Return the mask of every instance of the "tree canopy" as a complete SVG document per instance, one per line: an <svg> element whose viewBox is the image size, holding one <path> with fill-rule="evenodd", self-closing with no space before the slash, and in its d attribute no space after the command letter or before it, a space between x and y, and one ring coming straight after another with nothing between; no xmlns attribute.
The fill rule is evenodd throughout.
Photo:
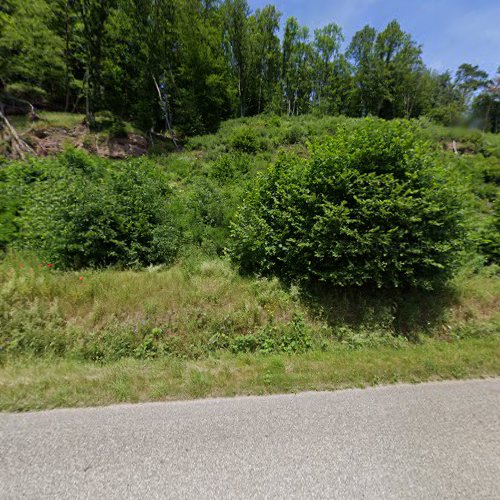
<svg viewBox="0 0 500 500"><path fill-rule="evenodd" d="M252 12L246 0L31 0L4 0L0 9L0 95L26 99L41 108L85 111L89 125L93 125L97 111L109 111L144 128L191 134L214 130L223 119L267 112L291 115L313 112L359 116L371 115L386 118L408 118L427 115L446 124L454 123L469 109L471 119L484 129L498 131L498 85L478 65L462 64L454 76L448 72L438 73L427 68L422 59L422 47L394 19L380 32L368 25L357 32L350 41L346 40L341 27L333 22L312 32L293 18L287 19L280 35L281 14L272 4Z"/></svg>

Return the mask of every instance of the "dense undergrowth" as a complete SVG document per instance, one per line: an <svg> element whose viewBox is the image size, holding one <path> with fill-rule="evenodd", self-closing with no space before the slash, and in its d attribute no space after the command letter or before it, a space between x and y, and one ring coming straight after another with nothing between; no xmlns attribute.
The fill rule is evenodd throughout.
<svg viewBox="0 0 500 500"><path fill-rule="evenodd" d="M500 140L497 136L464 130L445 129L423 121L413 123L411 134L392 155L410 158L413 136L418 142L417 160L404 162L403 177L414 167L425 177L425 195L432 198L427 217L430 238L437 246L446 243L435 238L445 220L452 222L446 239L456 238L452 265L446 261L438 262L449 274L426 291L405 280L397 289L390 279L336 282L330 266L330 281L299 280L297 272L282 283L277 277L256 275L263 270L245 258L235 259L248 272L245 276L227 253L237 210L273 164L293 164L297 172L307 171L309 165L330 165L338 149L336 141L347 141L361 129L380 131L382 137L408 125L332 117L303 117L290 119L262 116L225 122L217 134L189 139L181 152L119 162L98 159L73 149L58 157L7 163L0 169L0 243L6 253L0 264L0 359L4 361L20 357L54 357L105 363L125 358L149 359L166 357L199 358L222 352L241 353L285 354L385 346L400 348L432 338L445 340L494 335L500 330L498 262L499 250L499 226ZM375 191L377 171L366 173L375 184L353 194L379 203L385 190ZM373 227L382 227L381 238L359 262L372 260L390 228L374 223ZM354 160L349 168L362 167L374 150ZM407 218L422 216L417 203L413 213L400 214L399 225ZM436 192L460 194L454 205ZM325 141L328 145L321 161L313 154ZM369 209L383 220L383 202ZM395 210L406 195L396 187ZM427 266L429 255L412 253L413 257ZM291 204L289 223L299 213ZM388 250L398 252L397 243L389 242ZM460 154L449 150L453 140ZM350 226L340 222L341 234ZM363 272L373 276L369 265ZM422 171L418 154L426 166ZM381 259L380 266L392 265Z"/></svg>

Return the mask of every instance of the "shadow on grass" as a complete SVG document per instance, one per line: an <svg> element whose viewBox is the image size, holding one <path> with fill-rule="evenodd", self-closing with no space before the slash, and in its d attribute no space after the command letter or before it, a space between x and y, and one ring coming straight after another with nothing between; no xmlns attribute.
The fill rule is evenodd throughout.
<svg viewBox="0 0 500 500"><path fill-rule="evenodd" d="M367 287L334 288L316 284L303 289L301 300L310 311L312 315L325 321L334 331L341 327L347 327L355 330L371 328L393 333L398 336L403 336L410 340L417 341L419 334L432 332L435 328L444 323L447 310L459 300L456 291L450 287L444 287L438 290L428 291L409 289L381 289L374 287Z"/></svg>

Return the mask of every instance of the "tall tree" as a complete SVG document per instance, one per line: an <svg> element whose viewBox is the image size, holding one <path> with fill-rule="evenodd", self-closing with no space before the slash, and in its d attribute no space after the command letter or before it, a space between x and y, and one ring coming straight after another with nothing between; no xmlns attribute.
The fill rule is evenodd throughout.
<svg viewBox="0 0 500 500"><path fill-rule="evenodd" d="M490 82L489 80L488 73L480 69L479 66L466 63L460 65L456 73L455 79L455 83L457 87L461 92L467 105L470 104L471 99L476 92L486 88Z"/></svg>
<svg viewBox="0 0 500 500"><path fill-rule="evenodd" d="M179 34L180 45L178 49L181 55L178 73L179 94L176 102L177 126L187 133L199 133L215 130L222 119L230 118L231 114L231 72L230 67L225 57L224 48L223 16L217 2L212 1L186 0L177 7L178 14ZM193 25L198 28L193 30Z"/></svg>
<svg viewBox="0 0 500 500"><path fill-rule="evenodd" d="M484 90L480 94L476 96L472 104L472 117L483 130L495 133L500 132L500 67L498 67L496 76L489 82Z"/></svg>
<svg viewBox="0 0 500 500"><path fill-rule="evenodd" d="M3 87L10 88L11 92L24 98L42 103L44 99L56 98L61 91L64 73L63 50L63 41L54 30L54 25L56 21L56 14L46 0L34 0L27 2L23 0L9 0L2 8L0 12L0 79Z"/></svg>
<svg viewBox="0 0 500 500"><path fill-rule="evenodd" d="M247 77L248 72L247 68L248 24L248 18L250 10L246 0L226 0L224 5L227 49L232 70L237 83L239 106L239 116L245 116L247 91L248 82Z"/></svg>
<svg viewBox="0 0 500 500"><path fill-rule="evenodd" d="M287 115L297 115L308 111L310 106L312 90L312 52L309 40L309 30L306 26L301 27L295 17L287 18L284 34L282 57L282 75L283 97Z"/></svg>
<svg viewBox="0 0 500 500"><path fill-rule="evenodd" d="M424 65L421 56L421 49L412 39L410 34L404 32L397 21L393 20L387 26L376 38L375 47L376 56L382 69L380 74L385 91L381 97L382 101L378 103L378 115L386 118L403 117L409 118L414 115L414 109L418 99L420 80L424 69Z"/></svg>
<svg viewBox="0 0 500 500"><path fill-rule="evenodd" d="M324 27L314 31L314 39L313 46L315 50L314 59L314 98L317 106L321 107L321 103L322 97L326 94L331 94L335 91L333 87L334 69L340 54L340 46L344 39L341 28L337 25L332 23Z"/></svg>
<svg viewBox="0 0 500 500"><path fill-rule="evenodd" d="M257 100L257 105L254 112L260 113L270 105L280 77L280 41L278 37L280 14L273 5L268 5L261 10L257 10L254 15L255 21L255 31L253 37L256 54Z"/></svg>
<svg viewBox="0 0 500 500"><path fill-rule="evenodd" d="M379 61L376 57L375 50L376 30L366 24L360 31L356 32L348 48L347 53L348 58L353 62L354 72L354 86L355 86L353 98L355 115L365 116L369 114L378 115L381 103L386 95L386 89L384 88L382 68Z"/></svg>
<svg viewBox="0 0 500 500"><path fill-rule="evenodd" d="M110 11L114 4L114 0L76 0L78 10L82 24L82 37L84 49L85 79L85 88L84 86L86 109L85 107L87 123L92 128L95 124L95 112L101 107L103 94L102 79L103 47L103 43L105 31L105 27Z"/></svg>
<svg viewBox="0 0 500 500"><path fill-rule="evenodd" d="M158 122L162 122L162 127L173 134L175 101L178 95L178 85L177 80L180 55L180 45L175 4L170 0L118 0L116 8L111 11L106 33L106 55L103 75L106 85L106 98L120 114L130 112L141 127L149 129Z"/></svg>

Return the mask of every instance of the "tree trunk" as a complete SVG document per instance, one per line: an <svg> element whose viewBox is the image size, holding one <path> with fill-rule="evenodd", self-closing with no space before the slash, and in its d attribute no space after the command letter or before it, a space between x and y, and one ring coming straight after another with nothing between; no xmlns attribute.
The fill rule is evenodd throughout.
<svg viewBox="0 0 500 500"><path fill-rule="evenodd" d="M244 102L242 88L241 68L239 68L238 86L240 105L240 116L243 117L244 115Z"/></svg>
<svg viewBox="0 0 500 500"><path fill-rule="evenodd" d="M66 0L65 5L65 59L65 81L66 91L65 112L68 112L70 105L70 80L69 57L69 40L70 36L69 31L69 0Z"/></svg>
<svg viewBox="0 0 500 500"><path fill-rule="evenodd" d="M177 150L178 148L178 144L176 140L174 131L173 130L172 123L169 110L168 101L168 95L165 89L163 92L154 75L152 77L157 91L162 112L164 116L165 124L166 129L169 131L172 140Z"/></svg>
<svg viewBox="0 0 500 500"><path fill-rule="evenodd" d="M95 124L95 118L92 110L91 109L90 95L89 74L88 69L85 74L85 99L86 119L87 125L90 129L94 128Z"/></svg>

